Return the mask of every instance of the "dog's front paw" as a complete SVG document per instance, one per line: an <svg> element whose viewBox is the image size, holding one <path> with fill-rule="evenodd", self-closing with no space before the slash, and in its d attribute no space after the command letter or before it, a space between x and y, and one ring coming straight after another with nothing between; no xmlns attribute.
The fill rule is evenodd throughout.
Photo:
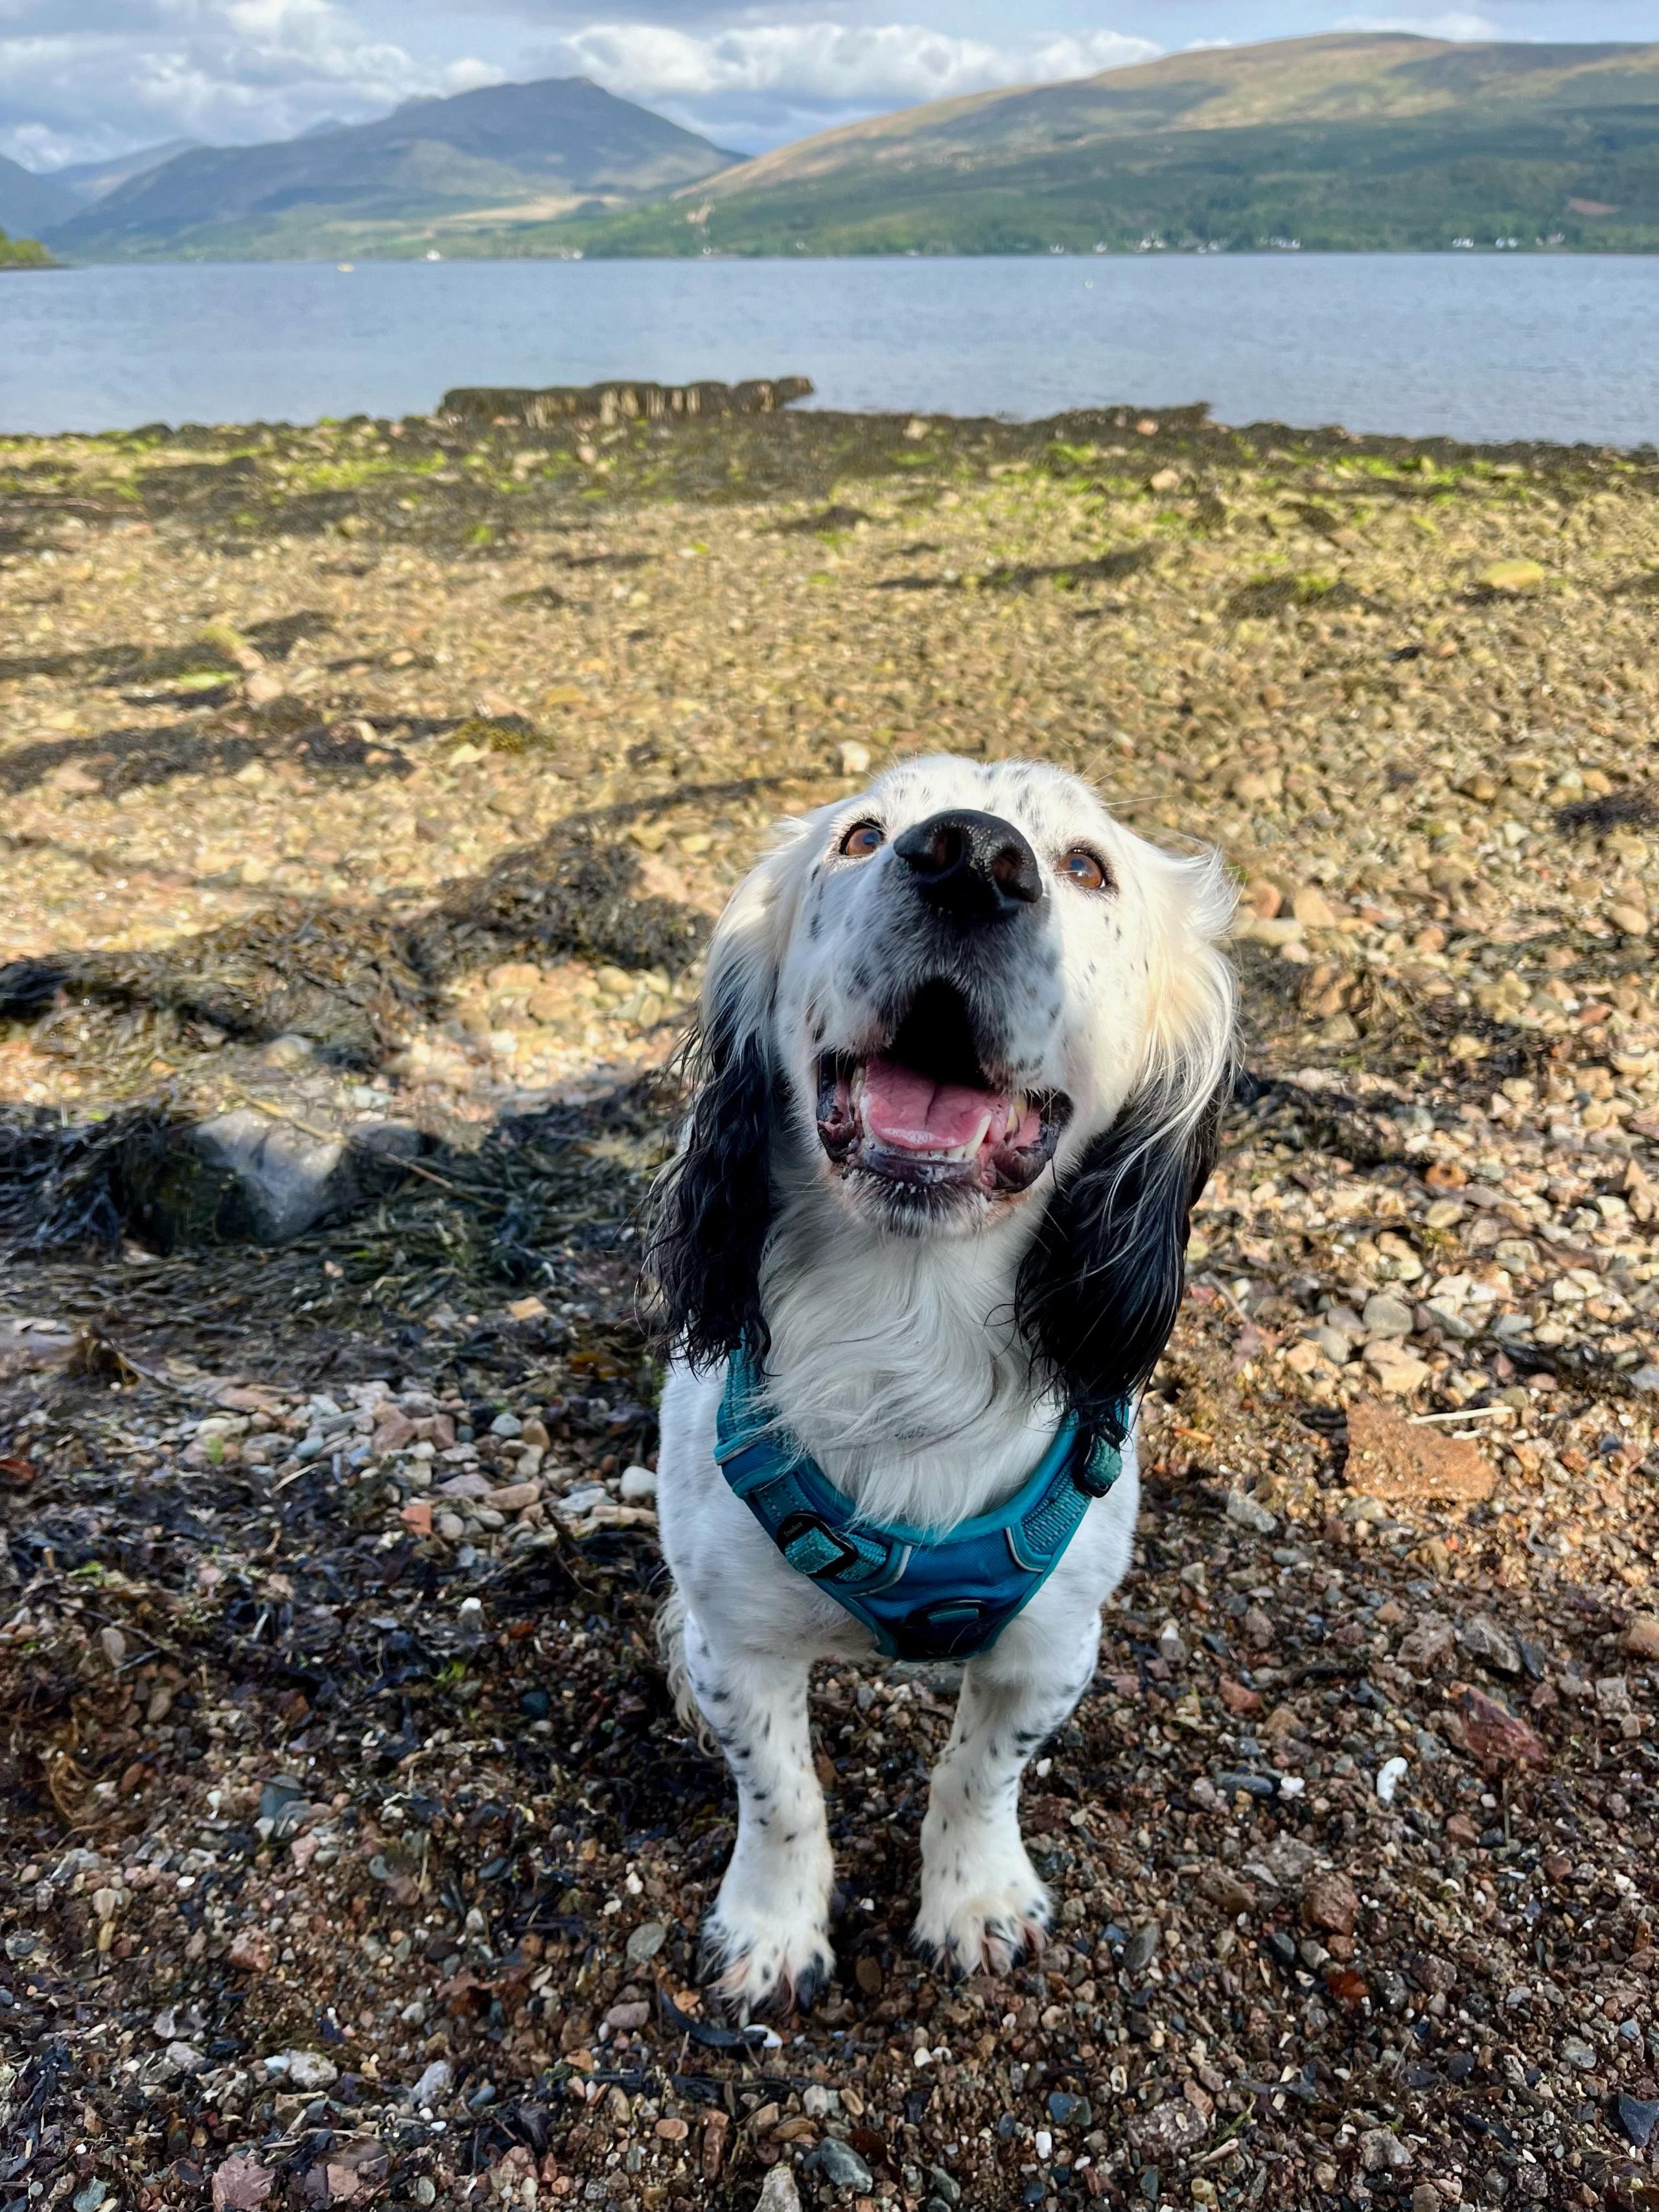
<svg viewBox="0 0 1659 2212"><path fill-rule="evenodd" d="M700 1974L717 2003L740 2023L764 2012L785 2014L794 2009L807 2009L833 1976L835 1961L826 1926L808 1922L790 1921L736 1909L722 1897L708 1915L701 1931Z"/></svg>
<svg viewBox="0 0 1659 2212"><path fill-rule="evenodd" d="M914 1930L915 1945L923 1955L966 1977L981 1970L1000 1977L1042 1951L1051 1920L1050 1897L1020 1846L1015 1863L1011 1854L1002 1855L1002 1864L992 1865L969 1855L944 1872L924 1867L921 1907Z"/></svg>

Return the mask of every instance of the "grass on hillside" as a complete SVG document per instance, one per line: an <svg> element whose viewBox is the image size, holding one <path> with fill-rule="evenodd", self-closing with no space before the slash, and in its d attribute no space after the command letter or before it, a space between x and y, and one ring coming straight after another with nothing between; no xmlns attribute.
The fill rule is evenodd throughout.
<svg viewBox="0 0 1659 2212"><path fill-rule="evenodd" d="M1645 117L1631 116L1584 137L1544 123L1468 131L1450 148L1439 125L1387 123L1367 128L1287 127L1140 138L1000 165L984 182L925 167L827 176L806 185L714 200L700 222L696 204L679 199L605 217L501 231L457 250L540 252L578 246L588 254L629 255L946 252L1134 251L1151 238L1170 246L1250 249L1283 238L1322 251L1442 250L1464 237L1484 247L1513 237L1522 250L1659 251L1659 152ZM1613 210L1598 216L1573 210L1574 199Z"/></svg>
<svg viewBox="0 0 1659 2212"><path fill-rule="evenodd" d="M46 248L37 240L27 238L11 239L3 229L0 229L0 270L18 269L52 268L58 265Z"/></svg>

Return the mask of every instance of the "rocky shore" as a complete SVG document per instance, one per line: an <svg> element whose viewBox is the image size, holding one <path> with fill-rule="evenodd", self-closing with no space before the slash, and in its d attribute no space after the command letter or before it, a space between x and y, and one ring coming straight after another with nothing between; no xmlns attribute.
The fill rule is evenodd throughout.
<svg viewBox="0 0 1659 2212"><path fill-rule="evenodd" d="M483 404L446 416L0 442L0 831L6 886L0 967L0 1705L4 1719L0 2198L58 2206L727 2205L1620 2206L1659 2203L1656 1919L1659 1108L1652 455L1382 441L1121 406L1042 423ZM672 1060L711 919L780 814L854 789L871 767L915 747L1047 757L1082 770L1149 836L1219 842L1238 873L1247 1066L1191 1251L1192 1295L1146 1408L1148 1504L1094 1690L1030 1778L1028 1825L1060 1908L1045 1958L1003 1983L939 1984L904 1946L924 1778L949 1723L944 1678L847 1668L822 1686L819 1746L845 1883L836 1987L817 2011L748 2043L699 1999L694 1936L731 1835L724 1776L678 1728L653 1656L653 1370L632 1300L639 1206L672 1115Z"/></svg>

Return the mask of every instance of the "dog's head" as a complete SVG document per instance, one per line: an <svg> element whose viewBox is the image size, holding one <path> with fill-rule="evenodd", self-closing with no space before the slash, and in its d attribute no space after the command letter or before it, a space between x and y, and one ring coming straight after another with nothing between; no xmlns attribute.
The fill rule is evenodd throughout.
<svg viewBox="0 0 1659 2212"><path fill-rule="evenodd" d="M1232 903L1217 858L1176 859L1124 829L1079 780L1045 766L933 758L893 767L862 794L793 823L735 894L714 935L691 1066L697 1086L684 1148L664 1184L653 1260L669 1327L694 1359L708 1360L763 1334L760 1266L778 1208L817 1194L870 1234L907 1239L988 1239L1006 1254L1019 1318L1035 1360L1085 1419L1109 1431L1109 1411L1146 1376L1167 1336L1180 1292L1188 1210L1213 1158L1215 1114L1231 1073L1232 975L1217 947Z"/></svg>

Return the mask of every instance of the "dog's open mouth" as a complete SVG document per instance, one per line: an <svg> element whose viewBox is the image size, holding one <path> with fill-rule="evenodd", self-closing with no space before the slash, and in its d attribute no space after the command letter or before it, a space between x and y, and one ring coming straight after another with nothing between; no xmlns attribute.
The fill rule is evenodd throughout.
<svg viewBox="0 0 1659 2212"><path fill-rule="evenodd" d="M1024 1192L1046 1166L1071 1113L1071 1102L1061 1091L1020 1090L983 1066L966 1004L953 985L939 981L922 987L889 1042L867 1056L828 1053L817 1061L817 1126L824 1153L839 1167L868 1173L890 1183L921 1188L958 1187L988 1194Z"/></svg>

